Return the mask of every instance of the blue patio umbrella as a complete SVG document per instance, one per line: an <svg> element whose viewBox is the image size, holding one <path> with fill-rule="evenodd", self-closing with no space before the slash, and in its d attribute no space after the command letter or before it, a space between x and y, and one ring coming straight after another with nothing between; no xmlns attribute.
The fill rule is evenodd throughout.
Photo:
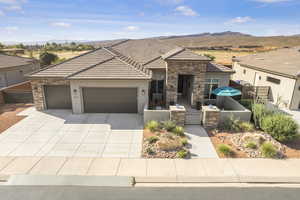
<svg viewBox="0 0 300 200"><path fill-rule="evenodd" d="M213 91L212 93L216 95L217 96L236 96L241 95L241 91L238 90L234 88L226 86L227 87L221 87L214 90Z"/></svg>

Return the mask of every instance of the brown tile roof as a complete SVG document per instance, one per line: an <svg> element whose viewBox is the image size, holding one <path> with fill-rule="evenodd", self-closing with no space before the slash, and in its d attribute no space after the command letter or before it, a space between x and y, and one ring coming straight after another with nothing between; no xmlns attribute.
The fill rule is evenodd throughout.
<svg viewBox="0 0 300 200"><path fill-rule="evenodd" d="M30 76L35 78L40 77L60 77L65 78L77 72L104 61L113 58L113 55L112 55L103 49L97 49L97 50L84 54L56 65L48 67L48 68L40 70L39 72L35 73L34 73Z"/></svg>
<svg viewBox="0 0 300 200"><path fill-rule="evenodd" d="M234 69L233 71L231 68L224 66L223 65L212 62L210 62L207 67L207 72L214 72L214 73L218 72L222 72L222 73L226 72L230 73L234 73Z"/></svg>
<svg viewBox="0 0 300 200"><path fill-rule="evenodd" d="M300 47L293 47L295 48L290 48L280 49L268 52L262 53L241 57L235 58L234 61L239 61L241 65L258 70L262 70L267 72L276 74L295 78L296 77L297 77L300 71Z"/></svg>
<svg viewBox="0 0 300 200"><path fill-rule="evenodd" d="M166 67L166 63L163 59L159 57L159 58L156 59L151 61L150 62L145 64L144 67L148 69L165 69Z"/></svg>
<svg viewBox="0 0 300 200"><path fill-rule="evenodd" d="M148 63L150 61L160 57L164 54L168 52L177 47L178 46L171 45L159 40L155 39L143 39L139 40L130 40L124 43L122 43L118 45L113 46L112 48L116 50L122 54L133 59L143 65L144 64Z"/></svg>
<svg viewBox="0 0 300 200"><path fill-rule="evenodd" d="M147 74L124 62L118 58L114 58L112 59L107 61L90 68L81 72L70 77L70 79L123 79L121 80L128 79L151 79L151 75Z"/></svg>
<svg viewBox="0 0 300 200"><path fill-rule="evenodd" d="M164 59L173 60L189 60L206 61L211 61L211 59L205 56L199 55L194 53L190 50L182 48L178 48L169 52L162 56Z"/></svg>
<svg viewBox="0 0 300 200"><path fill-rule="evenodd" d="M151 77L151 73L148 69L143 69L142 66L136 66L131 63L127 63L123 61L112 63L116 64L116 70L111 67L110 60L114 59L119 56L105 48L101 48L96 50L95 50L79 56L71 59L59 64L51 66L45 69L35 72L28 76L30 78L46 78L44 77L51 78L71 78L73 77L85 79L84 75L87 75L86 79L92 77L91 71L102 69L104 73L97 71L98 79L108 79L114 77L114 78L118 77L123 79L133 79L132 75L135 74L137 79L143 79L141 78L147 79ZM123 70L128 70L128 77L123 76L126 75ZM103 66L112 68L112 70L108 69L104 69ZM132 71L133 68L136 72L134 74ZM94 74L93 78L96 79L96 77ZM120 69L121 66L125 69ZM120 62L123 64L120 66Z"/></svg>
<svg viewBox="0 0 300 200"><path fill-rule="evenodd" d="M35 61L34 59L20 57L18 56L9 56L11 55L0 54L0 68L8 68L13 67L26 65L31 63Z"/></svg>

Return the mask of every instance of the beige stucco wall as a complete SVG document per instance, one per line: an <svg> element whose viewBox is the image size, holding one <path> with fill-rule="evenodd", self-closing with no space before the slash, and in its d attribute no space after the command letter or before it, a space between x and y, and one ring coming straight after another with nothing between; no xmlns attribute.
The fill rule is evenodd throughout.
<svg viewBox="0 0 300 200"><path fill-rule="evenodd" d="M13 85L18 83L23 82L27 80L24 76L24 75L37 70L40 69L40 66L38 62L27 65L14 67L0 70L0 88L5 87L9 87L7 86Z"/></svg>
<svg viewBox="0 0 300 200"><path fill-rule="evenodd" d="M231 73L213 73L209 72L211 73L206 73L205 78L208 79L218 79L219 81L219 87L228 86L230 81L231 75Z"/></svg>
<svg viewBox="0 0 300 200"><path fill-rule="evenodd" d="M298 78L295 84L295 87L293 97L292 99L290 108L294 110L298 110L299 109L300 99L300 79Z"/></svg>
<svg viewBox="0 0 300 200"><path fill-rule="evenodd" d="M295 95L295 99L293 99L293 94L296 82L296 80L291 78L275 75L269 73L263 72L256 70L241 66L238 62L234 62L233 64L233 68L236 72L236 73L232 75L232 80L242 80L247 81L253 85L256 86L270 86L271 90L270 97L273 103L277 103L280 97L283 103L281 103L280 107L285 107L284 104L287 104L287 107L291 109L297 109L299 104L300 96L299 91L297 90ZM267 76L282 80L280 84L278 84L272 83L266 80ZM246 71L245 75L243 72L244 68ZM258 78L261 77L261 79Z"/></svg>
<svg viewBox="0 0 300 200"><path fill-rule="evenodd" d="M137 99L138 105L138 111L141 115L143 113L144 107L148 102L148 93L149 81L143 80L83 80L72 80L70 83L71 89L71 93L73 112L77 114L82 113L84 112L83 105L82 88L84 87L88 87L121 88L137 88L138 90L138 95Z"/></svg>

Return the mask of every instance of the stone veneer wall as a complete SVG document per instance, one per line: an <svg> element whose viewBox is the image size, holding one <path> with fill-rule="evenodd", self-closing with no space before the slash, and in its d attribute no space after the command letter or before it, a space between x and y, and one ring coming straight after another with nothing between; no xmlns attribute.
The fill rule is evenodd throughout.
<svg viewBox="0 0 300 200"><path fill-rule="evenodd" d="M170 106L170 120L175 122L176 124L180 126L184 126L185 125L185 121L186 111L184 107L183 106L179 108L178 108L175 106Z"/></svg>
<svg viewBox="0 0 300 200"><path fill-rule="evenodd" d="M178 79L178 75L194 75L193 90L193 105L191 106L195 106L197 101L203 101L204 97L204 90L205 74L208 62L204 61L187 61L171 60L167 60L167 76L166 83L167 81L166 88L166 101L168 106L171 101L173 101L177 104L177 97Z"/></svg>
<svg viewBox="0 0 300 200"><path fill-rule="evenodd" d="M45 79L41 80L31 80L31 84L32 88L33 96L34 103L37 110L44 110L46 109L45 105L46 105L45 101L44 90L44 85L70 85L70 81L66 80L58 79Z"/></svg>
<svg viewBox="0 0 300 200"><path fill-rule="evenodd" d="M202 118L203 126L204 128L208 128L210 129L217 128L219 124L220 118L220 110L218 108L214 109L210 109L208 106L204 106L202 107L203 115L203 120Z"/></svg>

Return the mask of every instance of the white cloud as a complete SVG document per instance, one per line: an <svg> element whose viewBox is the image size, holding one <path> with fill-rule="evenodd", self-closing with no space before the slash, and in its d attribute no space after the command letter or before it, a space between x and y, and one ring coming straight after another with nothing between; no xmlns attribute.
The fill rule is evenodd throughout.
<svg viewBox="0 0 300 200"><path fill-rule="evenodd" d="M60 27L67 28L71 27L71 24L70 23L60 22L54 22L50 24L51 26Z"/></svg>
<svg viewBox="0 0 300 200"><path fill-rule="evenodd" d="M186 0L155 0L157 1L161 4L175 4L176 5L184 2Z"/></svg>
<svg viewBox="0 0 300 200"><path fill-rule="evenodd" d="M3 30L10 32L14 32L19 30L19 27L15 26L8 26L3 28L5 29Z"/></svg>
<svg viewBox="0 0 300 200"><path fill-rule="evenodd" d="M0 10L0 16L4 16L6 14L4 12Z"/></svg>
<svg viewBox="0 0 300 200"><path fill-rule="evenodd" d="M125 29L125 30L130 31L135 31L139 30L139 27L135 26L127 26Z"/></svg>
<svg viewBox="0 0 300 200"><path fill-rule="evenodd" d="M237 17L232 19L225 23L226 24L240 24L247 23L253 21L253 19L251 17L247 16L243 17Z"/></svg>
<svg viewBox="0 0 300 200"><path fill-rule="evenodd" d="M198 16L198 13L189 7L187 6L179 6L174 10L176 11L182 15L189 16Z"/></svg>
<svg viewBox="0 0 300 200"><path fill-rule="evenodd" d="M11 11L17 11L22 10L22 7L19 5L12 5L7 7L4 9Z"/></svg>
<svg viewBox="0 0 300 200"><path fill-rule="evenodd" d="M277 3L284 2L293 1L291 0L252 0L254 1L264 3Z"/></svg>
<svg viewBox="0 0 300 200"><path fill-rule="evenodd" d="M27 3L27 0L0 0L0 3L7 4L18 4Z"/></svg>

